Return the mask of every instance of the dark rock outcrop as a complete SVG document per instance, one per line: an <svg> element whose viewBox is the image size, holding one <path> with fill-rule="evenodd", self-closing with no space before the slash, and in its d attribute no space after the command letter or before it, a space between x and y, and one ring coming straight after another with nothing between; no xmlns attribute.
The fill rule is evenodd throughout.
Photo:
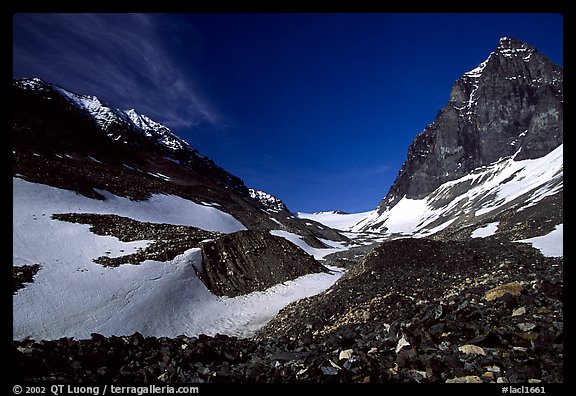
<svg viewBox="0 0 576 396"><path fill-rule="evenodd" d="M389 192L379 206L381 212L393 206L404 196L415 199L423 198L443 183L462 177L478 167L490 164L501 158L515 155L515 160L530 159L544 156L563 142L563 70L530 45L512 38L502 38L496 50L477 68L464 74L453 86L448 104L439 112L433 123L427 126L414 140L408 149L408 157Z"/></svg>
<svg viewBox="0 0 576 396"><path fill-rule="evenodd" d="M90 225L90 231L97 235L106 236L113 236L124 242L151 240L150 244L144 248L138 249L136 252L115 257L103 256L94 259L95 263L108 267L117 267L123 264L141 264L144 260L166 261L174 259L178 255L183 253L188 249L200 247L201 242L207 239L216 237L222 233L206 231L195 227L178 225L143 222L117 215L84 213L63 213L50 216L56 220Z"/></svg>
<svg viewBox="0 0 576 396"><path fill-rule="evenodd" d="M262 291L274 285L308 274L329 271L311 256L290 242L283 238L256 231L241 231L232 234L222 235L211 241L202 243L203 259L203 272L199 275L209 290L217 295L230 297L257 291Z"/></svg>

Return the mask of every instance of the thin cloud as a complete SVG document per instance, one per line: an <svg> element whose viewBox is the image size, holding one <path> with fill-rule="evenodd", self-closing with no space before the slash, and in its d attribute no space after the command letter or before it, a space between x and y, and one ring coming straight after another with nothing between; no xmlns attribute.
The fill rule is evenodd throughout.
<svg viewBox="0 0 576 396"><path fill-rule="evenodd" d="M79 93L97 95L110 101L118 107L132 107L174 128L188 127L204 123L218 125L223 119L197 91L189 65L185 65L167 49L167 39L179 29L166 16L145 14L17 14L14 18L14 30L13 63L15 76L37 76L75 90Z"/></svg>

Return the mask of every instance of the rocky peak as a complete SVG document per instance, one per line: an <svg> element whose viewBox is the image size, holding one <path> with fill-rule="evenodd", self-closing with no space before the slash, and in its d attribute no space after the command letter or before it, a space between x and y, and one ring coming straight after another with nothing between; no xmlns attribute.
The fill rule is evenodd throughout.
<svg viewBox="0 0 576 396"><path fill-rule="evenodd" d="M257 200L269 210L277 212L288 211L286 206L283 201L273 195L260 190L249 188L249 193L252 198Z"/></svg>
<svg viewBox="0 0 576 396"><path fill-rule="evenodd" d="M94 157L107 158L122 162L141 154L145 163L150 162L151 156L167 159L211 181L219 186L237 193L244 197L248 196L248 191L242 180L221 168L208 158L202 155L185 141L177 136L167 127L132 109L125 111L115 108L96 96L78 94L51 83L45 82L37 78L13 80L13 97L14 111L13 116L15 144L17 149L29 150L34 143L37 152L56 152L60 155L77 151L82 147L83 155L89 153Z"/></svg>
<svg viewBox="0 0 576 396"><path fill-rule="evenodd" d="M403 197L421 199L444 183L462 177L478 167L485 166L507 157L513 157L517 160L539 158L549 153L563 142L563 70L535 48L516 39L503 37L494 51L477 67L465 73L455 83L451 91L449 101L436 117L433 123L429 125L417 136L409 147L408 156L388 194L379 206L381 212L393 206Z"/></svg>
<svg viewBox="0 0 576 396"><path fill-rule="evenodd" d="M168 148L174 150L181 150L190 147L188 143L177 136L167 127L151 119L147 115L140 114L133 109L131 109L124 112L136 127L140 129L146 136L156 138L159 143Z"/></svg>

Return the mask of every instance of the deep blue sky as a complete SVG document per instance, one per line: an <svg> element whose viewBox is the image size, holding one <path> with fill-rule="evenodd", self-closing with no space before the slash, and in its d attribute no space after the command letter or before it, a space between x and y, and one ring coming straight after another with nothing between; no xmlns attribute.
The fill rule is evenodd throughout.
<svg viewBox="0 0 576 396"><path fill-rule="evenodd" d="M486 59L502 36L512 36L532 44L558 64L563 65L563 18L553 14L326 14L15 14L13 21L13 77L38 77L78 93L95 95L122 109L133 108L164 124L218 164L243 179L248 186L264 190L278 196L294 211L342 210L354 213L373 209L387 192L406 158L408 145L434 118L447 101L454 80Z"/></svg>

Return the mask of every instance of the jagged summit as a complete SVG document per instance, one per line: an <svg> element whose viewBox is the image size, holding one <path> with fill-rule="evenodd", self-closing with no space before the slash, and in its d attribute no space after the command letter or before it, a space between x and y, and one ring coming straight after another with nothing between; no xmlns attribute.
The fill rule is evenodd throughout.
<svg viewBox="0 0 576 396"><path fill-rule="evenodd" d="M499 39L499 44L496 51L503 49L504 50L532 50L536 51L536 49L530 45L516 38L512 37L508 37L504 36Z"/></svg>
<svg viewBox="0 0 576 396"><path fill-rule="evenodd" d="M147 116L139 113L135 109L121 110L113 107L108 103L93 95L83 95L72 92L55 84L45 82L38 78L27 78L14 81L14 85L25 90L43 92L48 95L51 94L58 94L67 100L70 104L87 113L101 127L108 132L108 136L115 140L119 140L123 137L113 133L114 128L122 127L139 132L169 149L173 151L184 150L193 150L187 142L177 136L167 127L153 120ZM127 143L126 138L122 141Z"/></svg>
<svg viewBox="0 0 576 396"><path fill-rule="evenodd" d="M439 112L434 121L415 137L408 150L408 156L391 188L375 212L355 228L382 231L391 229L392 219L402 219L402 229L427 229L437 231L452 222L453 227L480 222L490 212L495 223L497 210L513 210L531 205L531 199L546 190L548 197L560 193L555 209L546 209L543 205L539 210L546 212L538 221L558 224L561 219L562 163L563 123L563 70L532 46L514 38L502 37L494 51L477 67L463 74L453 85L448 102ZM536 164L522 161L547 158L551 158L538 173L550 171L546 180L535 174L520 176ZM522 193L512 199L505 198L505 189ZM507 174L510 169L516 169L516 173ZM508 214L509 219L517 215Z"/></svg>
<svg viewBox="0 0 576 396"><path fill-rule="evenodd" d="M536 48L517 39L508 37L502 37L497 48L490 54L488 58L475 68L463 74L463 78L479 78L490 60L499 57L505 57L509 58L521 55L524 61L529 61L531 55L538 52Z"/></svg>
<svg viewBox="0 0 576 396"><path fill-rule="evenodd" d="M518 40L505 37L487 59L476 68L466 73L456 81L451 91L448 104L439 112L433 123L417 136L409 148L408 157L387 196L380 204L380 208L391 207L404 196L411 198L422 198L447 181L454 180L481 166L488 165L500 159L514 155L517 160L543 157L563 142L563 74L562 69L532 47Z"/></svg>

